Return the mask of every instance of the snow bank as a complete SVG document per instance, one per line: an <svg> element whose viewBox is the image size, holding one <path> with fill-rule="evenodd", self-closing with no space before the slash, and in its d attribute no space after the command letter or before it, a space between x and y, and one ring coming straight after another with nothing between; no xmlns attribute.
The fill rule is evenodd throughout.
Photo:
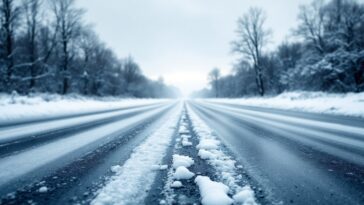
<svg viewBox="0 0 364 205"><path fill-rule="evenodd" d="M166 99L133 99L110 97L99 98L85 97L77 95L69 95L65 96L50 94L41 94L29 96L25 96L4 94L0 94L0 124L5 122L30 119L46 117L65 116L107 110L115 109L134 106L145 105L167 101Z"/></svg>
<svg viewBox="0 0 364 205"><path fill-rule="evenodd" d="M227 194L229 190L229 188L225 185L221 183L212 181L209 177L203 176L198 176L195 178L195 182L198 186L200 191L201 199L202 197L201 203L204 205L229 205L233 203L233 201Z"/></svg>
<svg viewBox="0 0 364 205"><path fill-rule="evenodd" d="M140 145L135 148L131 156L109 181L98 193L95 199L91 203L92 205L121 204L142 204L144 199L147 195L154 181L157 172L153 169L154 165L161 163L172 140L179 118L181 112L182 106L179 106L171 115L166 118L164 124L158 129Z"/></svg>
<svg viewBox="0 0 364 205"><path fill-rule="evenodd" d="M322 92L289 92L273 97L257 97L234 99L209 99L205 101L238 104L252 106L256 106L274 108L291 110L311 112L319 113L323 113L352 116L364 117L364 93L331 94L326 93Z"/></svg>

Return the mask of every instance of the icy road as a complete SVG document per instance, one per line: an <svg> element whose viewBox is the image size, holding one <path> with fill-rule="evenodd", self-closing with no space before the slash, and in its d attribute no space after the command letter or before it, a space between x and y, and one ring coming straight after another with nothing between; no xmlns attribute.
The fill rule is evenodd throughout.
<svg viewBox="0 0 364 205"><path fill-rule="evenodd" d="M4 122L0 126L0 204L89 204L96 205L129 204L195 204L214 205L243 204L247 205L262 204L364 204L364 119L334 115L317 114L241 105L230 103L190 100L192 101L166 101L102 110L63 115Z"/></svg>

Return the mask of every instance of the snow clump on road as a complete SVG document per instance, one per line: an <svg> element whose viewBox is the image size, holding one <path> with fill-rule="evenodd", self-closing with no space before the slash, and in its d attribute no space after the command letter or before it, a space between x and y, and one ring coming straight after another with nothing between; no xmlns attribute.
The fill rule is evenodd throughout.
<svg viewBox="0 0 364 205"><path fill-rule="evenodd" d="M229 205L233 203L233 200L227 195L229 190L227 186L222 183L216 182L211 180L209 177L205 176L198 176L195 178L195 182L198 186L200 191L201 198L201 203L204 205Z"/></svg>
<svg viewBox="0 0 364 205"><path fill-rule="evenodd" d="M243 187L239 185L239 181L241 181L242 177L238 172L235 160L228 154L223 151L221 144L216 135L192 109L188 105L188 113L191 120L193 129L198 137L200 142L196 147L198 150L198 156L202 159L206 160L216 171L219 180L228 187L228 191L230 194L235 196L234 199L235 203L241 203L250 202L248 204L256 204L254 194L249 185L246 185ZM198 182L201 191L207 192L210 183L209 181L210 179L203 178L202 180L200 177L201 182L200 183L204 184L202 190Z"/></svg>
<svg viewBox="0 0 364 205"><path fill-rule="evenodd" d="M192 166L194 164L194 160L191 157L182 155L174 154L173 157L173 166L175 169L181 166L188 167Z"/></svg>
<svg viewBox="0 0 364 205"><path fill-rule="evenodd" d="M183 166L179 166L175 171L174 175L173 176L175 179L180 180L184 179L186 180L192 178L195 174L190 171L185 167Z"/></svg>

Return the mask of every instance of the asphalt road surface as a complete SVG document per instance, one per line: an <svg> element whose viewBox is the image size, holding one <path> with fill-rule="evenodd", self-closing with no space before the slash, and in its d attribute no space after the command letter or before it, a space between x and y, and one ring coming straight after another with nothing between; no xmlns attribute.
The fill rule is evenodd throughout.
<svg viewBox="0 0 364 205"><path fill-rule="evenodd" d="M255 185L259 187L265 192L267 200L271 203L298 204L364 204L364 119L297 112L263 108L199 101L190 101L190 106L209 126L213 128L221 139L235 155L245 168Z"/></svg>
<svg viewBox="0 0 364 205"><path fill-rule="evenodd" d="M299 112L202 101L189 100L184 102L168 101L160 103L117 109L71 115L10 122L0 125L0 204L89 204L97 192L113 174L109 168L116 164L122 165L129 158L134 149L149 137L154 131L163 126L170 115L180 107L182 103L200 117L216 134L226 149L241 166L241 171L254 189L257 203L265 204L364 204L364 120L359 118ZM187 115L185 122L190 127L192 146L176 150L178 130L174 135L163 162L170 165L173 153L188 155L196 161L191 170L202 175L215 176L213 168L205 161L199 158L196 148L199 138L194 132L191 122ZM158 204L162 198L160 194L168 178L167 171L160 171L157 176L149 195L145 200L145 204ZM199 203L200 197L195 183L191 180L184 183L185 187L175 192L183 195L190 203ZM46 184L48 188L46 195L38 190Z"/></svg>

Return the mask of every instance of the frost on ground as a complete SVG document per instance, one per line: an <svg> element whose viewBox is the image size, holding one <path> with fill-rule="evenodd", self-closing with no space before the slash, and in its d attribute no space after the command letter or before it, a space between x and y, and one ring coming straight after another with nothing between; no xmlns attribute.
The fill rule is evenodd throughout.
<svg viewBox="0 0 364 205"><path fill-rule="evenodd" d="M100 111L141 105L145 105L167 101L163 99L134 99L128 98L106 97L102 98L90 97L85 97L77 95L68 95L64 96L52 94L40 94L28 96L22 96L14 94L13 95L5 94L0 94L0 123L4 122L36 118L59 116L66 116L72 114L79 114Z"/></svg>
<svg viewBox="0 0 364 205"><path fill-rule="evenodd" d="M364 93L331 94L326 93L322 92L289 92L273 97L263 97L265 98L257 97L246 98L232 99L210 99L206 101L226 103L245 105L252 106L256 106L274 108L291 110L312 112L319 113L325 113L343 115L351 116L364 117Z"/></svg>
<svg viewBox="0 0 364 205"><path fill-rule="evenodd" d="M256 204L254 194L249 185L241 186L240 181L242 180L242 176L238 173L238 169L234 160L228 154L223 151L220 141L216 137L212 130L204 123L190 107L188 107L188 113L191 120L193 129L199 139L199 144L195 147L199 150L197 155L202 159L206 160L216 171L219 181L228 187L227 191L220 187L224 187L222 185L218 185L207 177L208 178L200 178L196 177L196 183L198 184L202 198L202 203L208 205L213 204L211 198L213 194L210 194L214 189L219 190L220 196L225 204L230 204L225 195L229 194L229 195L233 196L234 203L248 205Z"/></svg>
<svg viewBox="0 0 364 205"><path fill-rule="evenodd" d="M112 168L116 173L109 181L98 193L96 197L91 204L96 205L102 205L111 204L115 205L120 204L143 204L143 201L152 185L157 173L154 166L161 163L168 147L172 140L181 112L181 107L180 107L172 113L163 125L157 130L140 145L135 148L131 156L120 168L116 167Z"/></svg>

